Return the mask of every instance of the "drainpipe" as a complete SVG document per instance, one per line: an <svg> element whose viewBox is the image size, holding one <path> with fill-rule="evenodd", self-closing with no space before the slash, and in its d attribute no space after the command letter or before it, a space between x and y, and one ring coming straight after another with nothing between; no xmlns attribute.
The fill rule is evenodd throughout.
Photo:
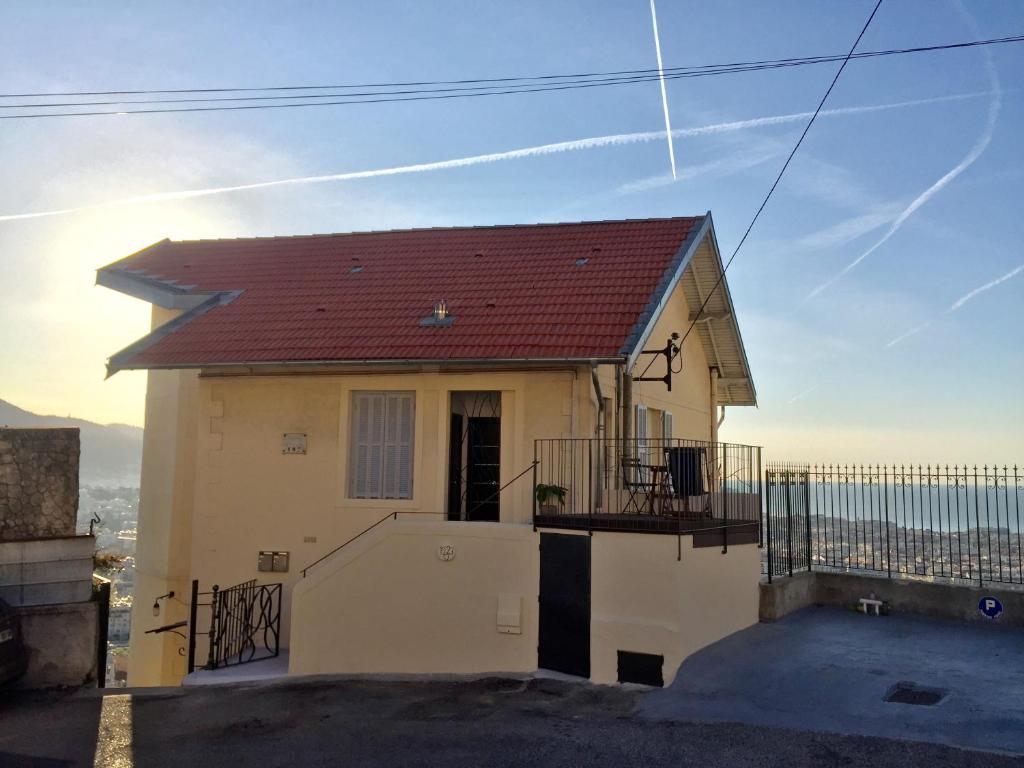
<svg viewBox="0 0 1024 768"><path fill-rule="evenodd" d="M596 436L601 437L604 432L606 432L607 426L604 422L604 406L603 404L604 398L597 371L597 363L591 364L591 374L594 391L597 401Z"/></svg>
<svg viewBox="0 0 1024 768"><path fill-rule="evenodd" d="M631 445L630 440L633 434L632 416L633 400L633 383L631 372L627 366L623 366L622 387L622 432L621 437L623 441L622 446L622 454L623 458L630 458L631 454Z"/></svg>
<svg viewBox="0 0 1024 768"><path fill-rule="evenodd" d="M615 392L614 415L614 437L617 444L621 436L622 387L622 365L615 365Z"/></svg>
<svg viewBox="0 0 1024 768"><path fill-rule="evenodd" d="M596 508L603 509L604 505L603 497L604 459L604 440L607 436L607 425L605 416L603 392L599 380L596 362L591 367L592 381L597 401L597 414L595 435L598 439L596 451L592 449L589 460L596 466L596 472L593 479L595 483L593 489L593 503Z"/></svg>
<svg viewBox="0 0 1024 768"><path fill-rule="evenodd" d="M719 372L718 367L711 367L709 370L710 382L709 415L709 438L711 442L718 442L718 428L717 414L718 406L717 399Z"/></svg>

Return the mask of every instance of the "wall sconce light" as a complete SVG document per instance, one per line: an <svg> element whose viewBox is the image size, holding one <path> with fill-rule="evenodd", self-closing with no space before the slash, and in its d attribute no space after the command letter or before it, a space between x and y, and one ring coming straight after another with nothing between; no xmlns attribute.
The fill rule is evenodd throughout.
<svg viewBox="0 0 1024 768"><path fill-rule="evenodd" d="M160 596L155 599L152 608L154 617L159 617L161 609L160 602L158 601L165 599L173 598L175 595L175 591L170 591L169 593Z"/></svg>

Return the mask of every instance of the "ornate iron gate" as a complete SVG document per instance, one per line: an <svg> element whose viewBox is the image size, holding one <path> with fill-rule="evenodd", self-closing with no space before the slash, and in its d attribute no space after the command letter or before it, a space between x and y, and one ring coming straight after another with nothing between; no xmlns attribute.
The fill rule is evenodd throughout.
<svg viewBox="0 0 1024 768"><path fill-rule="evenodd" d="M255 580L250 580L221 591L216 584L209 593L198 592L198 582L193 581L189 647L189 672L193 672L197 629L197 610L199 606L210 606L209 649L205 669L215 669L279 656L281 594L282 584L257 584ZM199 603L200 596L209 596L209 603Z"/></svg>

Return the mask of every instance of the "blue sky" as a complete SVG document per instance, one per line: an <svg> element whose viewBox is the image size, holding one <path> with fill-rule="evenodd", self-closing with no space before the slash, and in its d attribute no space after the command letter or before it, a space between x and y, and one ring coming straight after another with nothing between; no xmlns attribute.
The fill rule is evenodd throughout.
<svg viewBox="0 0 1024 768"><path fill-rule="evenodd" d="M662 100L656 83L480 99L199 114L0 121L0 349L0 396L29 409L141 424L145 376L122 373L104 383L104 358L146 331L144 305L91 285L95 268L158 239L308 233L357 229L661 216L713 212L722 252L730 254L804 124L798 120L689 136L686 129L812 111L837 66L822 66L673 81L667 84L680 180L669 184L665 141L621 143L424 172L97 208L60 216L2 221L4 215L86 206L140 195L435 162L593 137L662 130ZM724 438L765 444L777 458L1017 461L1024 457L1021 342L1024 323L1024 273L1018 273L949 311L960 298L1024 265L1020 200L1024 191L1023 96L1024 44L1015 45L851 62L826 107L902 106L824 116L817 122L728 277L762 403L758 409L730 409ZM0 37L5 92L429 80L644 68L655 65L648 3L133 3L57 2L6 7ZM671 3L658 7L663 59L670 66L845 52L871 10L871 2ZM1012 0L966 3L885 0L861 49L899 48L1024 32L1024 4ZM874 246L898 222L894 232L851 271L809 300L808 295Z"/></svg>

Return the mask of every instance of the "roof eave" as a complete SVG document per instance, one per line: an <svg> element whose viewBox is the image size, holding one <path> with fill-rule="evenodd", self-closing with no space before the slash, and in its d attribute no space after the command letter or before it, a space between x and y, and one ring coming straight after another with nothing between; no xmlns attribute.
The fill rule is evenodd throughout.
<svg viewBox="0 0 1024 768"><path fill-rule="evenodd" d="M736 316L735 308L727 280L725 276L725 270L719 250L711 212L708 211L706 218L709 227L711 247L723 275L721 285L725 301L728 308L729 320L738 342L739 350L741 354L744 372L749 385L752 397L749 402L731 404L757 406L757 393L743 339Z"/></svg>
<svg viewBox="0 0 1024 768"><path fill-rule="evenodd" d="M188 370L192 369L213 370L265 368L303 368L326 367L348 368L360 366L399 367L492 365L499 367L522 365L558 365L573 366L582 365L623 364L624 357L591 357L477 358L441 359L377 359L373 358L340 360L322 359L300 360L281 360L198 362L182 362L151 364L118 363L112 372L123 370ZM151 335L111 357L111 364L118 358L136 353L144 347L135 350L135 346L150 339Z"/></svg>
<svg viewBox="0 0 1024 768"><path fill-rule="evenodd" d="M145 336L111 356L107 364L107 378L122 370L134 370L147 368L145 366L133 365L129 359L165 338L172 333L209 311L232 301L242 294L242 290L192 295L199 300L191 308L158 327Z"/></svg>

